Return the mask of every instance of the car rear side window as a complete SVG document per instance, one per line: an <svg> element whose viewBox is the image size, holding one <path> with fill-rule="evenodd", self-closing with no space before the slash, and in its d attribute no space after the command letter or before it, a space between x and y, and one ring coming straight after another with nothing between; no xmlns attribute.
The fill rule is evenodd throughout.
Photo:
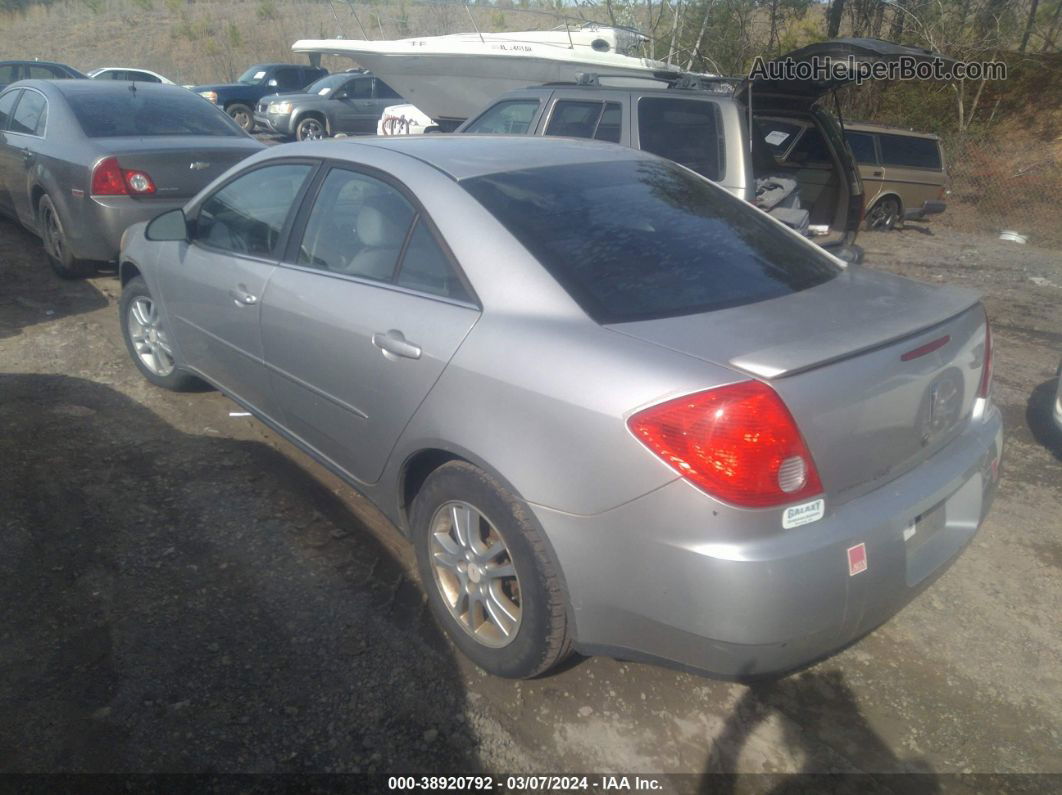
<svg viewBox="0 0 1062 795"><path fill-rule="evenodd" d="M38 92L27 89L16 107L8 128L12 132L42 136L47 114L47 103L44 97Z"/></svg>
<svg viewBox="0 0 1062 795"><path fill-rule="evenodd" d="M585 138L593 137L604 106L602 102L566 101L561 100L554 105L551 117L544 134L548 136L559 136Z"/></svg>
<svg viewBox="0 0 1062 795"><path fill-rule="evenodd" d="M97 86L92 83L91 88L100 90L71 90L65 96L85 135L91 138L187 135L218 136L244 136L242 129L217 107L188 91L175 87L171 90L135 90L132 86L119 90L102 90L105 85Z"/></svg>
<svg viewBox="0 0 1062 795"><path fill-rule="evenodd" d="M410 289L459 301L471 302L471 298L464 284L458 276L449 258L444 252L434 237L425 220L419 216L403 256L397 280L398 285Z"/></svg>
<svg viewBox="0 0 1062 795"><path fill-rule="evenodd" d="M302 163L285 163L255 169L234 179L204 201L196 218L194 240L215 249L260 257L269 257L274 251L293 203L312 167Z"/></svg>
<svg viewBox="0 0 1062 795"><path fill-rule="evenodd" d="M0 96L0 130L8 130L11 114L20 93L22 89L15 89Z"/></svg>
<svg viewBox="0 0 1062 795"><path fill-rule="evenodd" d="M872 165L877 164L877 158L875 149L873 136L867 133L851 132L846 132L845 137L856 161L861 164L868 164Z"/></svg>
<svg viewBox="0 0 1062 795"><path fill-rule="evenodd" d="M820 285L841 271L828 256L736 198L694 175L667 162L620 160L609 162L537 168L465 179L461 184L531 252L592 318L601 324L696 313L762 301Z"/></svg>
<svg viewBox="0 0 1062 795"><path fill-rule="evenodd" d="M508 100L497 103L472 122L464 132L486 134L526 134L529 130L530 124L538 109L540 102L536 99Z"/></svg>
<svg viewBox="0 0 1062 795"><path fill-rule="evenodd" d="M595 139L619 144L621 140L622 114L622 104L609 102L605 106L594 135Z"/></svg>
<svg viewBox="0 0 1062 795"><path fill-rule="evenodd" d="M128 71L126 74L126 79L132 81L157 83L161 83L161 80L157 77L146 72L134 71Z"/></svg>
<svg viewBox="0 0 1062 795"><path fill-rule="evenodd" d="M376 92L375 96L380 99L401 99L400 95L386 83L378 78L374 79L375 92Z"/></svg>
<svg viewBox="0 0 1062 795"><path fill-rule="evenodd" d="M640 148L679 163L712 180L719 180L724 174L724 144L720 113L716 102L657 97L642 97L638 104L638 124Z"/></svg>
<svg viewBox="0 0 1062 795"><path fill-rule="evenodd" d="M393 280L398 260L416 213L409 201L396 189L383 181L362 173L336 168L329 173L319 190L308 219L296 260L297 264L322 270L380 281Z"/></svg>
<svg viewBox="0 0 1062 795"><path fill-rule="evenodd" d="M32 64L28 66L28 79L59 79L67 77L66 73L62 70L56 67L39 64Z"/></svg>
<svg viewBox="0 0 1062 795"><path fill-rule="evenodd" d="M938 143L935 139L920 138L891 134L879 134L883 165L923 168L940 170L942 166Z"/></svg>

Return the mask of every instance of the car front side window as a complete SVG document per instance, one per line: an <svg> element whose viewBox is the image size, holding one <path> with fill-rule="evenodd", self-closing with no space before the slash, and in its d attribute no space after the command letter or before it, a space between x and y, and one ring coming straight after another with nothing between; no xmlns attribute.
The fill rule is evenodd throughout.
<svg viewBox="0 0 1062 795"><path fill-rule="evenodd" d="M283 228L293 204L313 166L305 163L284 163L255 169L234 179L208 198L201 206L196 219L194 240L208 247L234 253L260 257L270 257L275 251Z"/></svg>
<svg viewBox="0 0 1062 795"><path fill-rule="evenodd" d="M463 132L485 134L526 134L540 104L536 98L527 100L508 100L500 102L491 107L467 127Z"/></svg>

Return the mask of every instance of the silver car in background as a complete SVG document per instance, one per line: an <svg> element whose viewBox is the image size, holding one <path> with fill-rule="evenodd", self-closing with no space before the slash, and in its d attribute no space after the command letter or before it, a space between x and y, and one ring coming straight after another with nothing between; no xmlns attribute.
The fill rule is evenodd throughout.
<svg viewBox="0 0 1062 795"><path fill-rule="evenodd" d="M121 235L130 224L152 218L168 209L179 207L230 166L265 147L245 133L220 110L178 86L97 80L29 80L16 83L0 93L0 211L41 236L50 263L61 277L72 278L93 272L95 262L108 262L117 258Z"/></svg>
<svg viewBox="0 0 1062 795"><path fill-rule="evenodd" d="M368 496L411 539L433 613L455 644L484 669L502 676L531 677L554 666L570 650L656 660L729 676L781 674L837 650L879 625L942 572L973 537L989 509L998 480L1003 425L991 398L991 343L985 310L971 291L921 284L843 263L707 180L681 166L630 148L570 139L457 135L279 146L246 160L179 210L130 229L121 257L120 323L133 361L150 382L177 390L205 378Z"/></svg>

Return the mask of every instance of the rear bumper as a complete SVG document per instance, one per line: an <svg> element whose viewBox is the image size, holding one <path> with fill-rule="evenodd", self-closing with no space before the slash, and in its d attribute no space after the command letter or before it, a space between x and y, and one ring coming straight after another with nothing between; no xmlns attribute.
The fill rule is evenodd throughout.
<svg viewBox="0 0 1062 795"><path fill-rule="evenodd" d="M730 677L776 675L799 668L839 650L887 620L945 570L975 535L995 495L1002 444L1002 421L994 406L948 447L911 472L866 495L832 508L828 501L823 519L783 531L780 508L763 511L763 518L773 529L735 541L725 515L730 512L681 479L602 515L576 516L533 505L565 574L578 650L623 658L665 661L690 669ZM937 530L923 522L922 536L909 534L915 519L942 505L945 519ZM848 549L865 544L867 570L850 575Z"/></svg>
<svg viewBox="0 0 1062 795"><path fill-rule="evenodd" d="M904 215L904 220L912 220L924 218L929 215L939 214L944 212L946 208L946 203L942 201L929 200L924 202L921 207L905 210Z"/></svg>
<svg viewBox="0 0 1062 795"><path fill-rule="evenodd" d="M121 236L130 225L143 221L148 221L165 212L184 206L188 199L141 199L128 196L84 198L79 228L67 230L70 248L76 258L108 262L118 257Z"/></svg>

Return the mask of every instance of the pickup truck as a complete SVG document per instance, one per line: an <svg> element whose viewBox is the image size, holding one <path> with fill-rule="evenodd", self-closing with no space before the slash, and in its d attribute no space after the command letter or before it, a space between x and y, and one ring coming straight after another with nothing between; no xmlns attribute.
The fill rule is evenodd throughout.
<svg viewBox="0 0 1062 795"><path fill-rule="evenodd" d="M242 74L235 83L197 86L191 88L195 93L221 107L246 131L253 131L255 124L253 110L260 99L269 94L295 91L328 74L327 70L309 65L277 64L258 64L251 67Z"/></svg>

